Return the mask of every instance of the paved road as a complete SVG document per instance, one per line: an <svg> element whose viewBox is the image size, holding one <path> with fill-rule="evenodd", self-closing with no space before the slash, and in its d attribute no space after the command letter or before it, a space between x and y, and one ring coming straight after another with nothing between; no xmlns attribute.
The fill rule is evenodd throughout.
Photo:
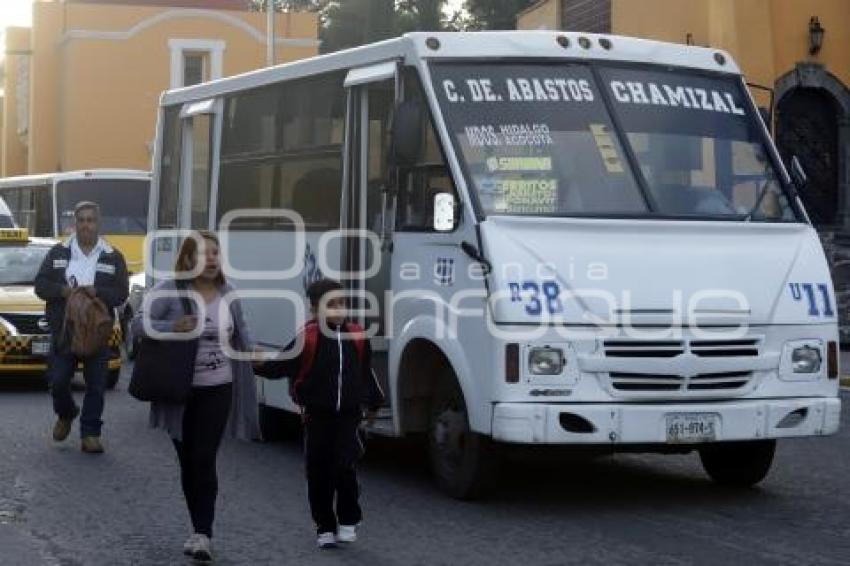
<svg viewBox="0 0 850 566"><path fill-rule="evenodd" d="M216 543L218 564L422 565L691 564L824 564L845 565L850 557L850 492L847 488L850 466L850 434L845 429L838 437L781 443L775 469L762 488L742 493L717 489L704 477L696 456L619 456L594 460L535 456L508 462L497 496L484 503L462 503L445 498L432 488L416 445L385 441L374 442L362 470L366 517L361 540L353 547L320 553L315 547L308 517L299 448L294 444L263 445L228 442L220 460L221 491ZM187 518L179 492L177 468L170 444L162 433L146 429L146 408L125 394L126 380L108 397L105 437L108 453L99 458L80 454L76 441L55 446L48 437L52 421L47 394L31 387L0 386L0 565L53 565L184 564L179 549L187 533ZM850 421L850 410L844 409L844 422Z"/></svg>

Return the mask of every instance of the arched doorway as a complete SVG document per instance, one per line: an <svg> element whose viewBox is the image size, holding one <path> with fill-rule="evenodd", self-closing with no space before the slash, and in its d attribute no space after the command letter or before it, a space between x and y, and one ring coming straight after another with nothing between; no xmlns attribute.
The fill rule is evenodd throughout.
<svg viewBox="0 0 850 566"><path fill-rule="evenodd" d="M776 82L775 95L778 102L776 110L776 141L782 158L787 164L793 155L797 155L809 175L809 183L801 197L814 224L821 231L850 234L850 89L821 65L813 63L799 63L793 70L785 74Z"/></svg>
<svg viewBox="0 0 850 566"><path fill-rule="evenodd" d="M812 63L800 63L776 82L775 96L778 101L776 111L776 139L782 159L787 163L793 155L797 155L808 174L809 184L802 192L801 197L813 223L820 233L825 253L831 267L838 309L840 338L843 348L850 348L850 89L821 65Z"/></svg>
<svg viewBox="0 0 850 566"><path fill-rule="evenodd" d="M838 212L840 204L838 188L839 178L839 148L838 123L840 108L830 93L822 89L798 87L785 94L777 105L776 140L782 160L787 163L796 155L806 171L810 182L800 196L812 221L818 227L834 226L840 216Z"/></svg>

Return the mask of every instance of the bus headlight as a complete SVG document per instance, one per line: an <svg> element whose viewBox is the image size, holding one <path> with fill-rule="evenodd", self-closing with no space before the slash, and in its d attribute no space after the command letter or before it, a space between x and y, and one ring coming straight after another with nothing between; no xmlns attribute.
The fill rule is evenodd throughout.
<svg viewBox="0 0 850 566"><path fill-rule="evenodd" d="M564 366L564 353L562 349L549 347L538 347L529 349L528 358L528 364L529 372L534 375L558 375L562 373Z"/></svg>
<svg viewBox="0 0 850 566"><path fill-rule="evenodd" d="M809 346L802 346L793 349L791 357L792 367L794 373L816 373L820 371L822 360L820 349Z"/></svg>

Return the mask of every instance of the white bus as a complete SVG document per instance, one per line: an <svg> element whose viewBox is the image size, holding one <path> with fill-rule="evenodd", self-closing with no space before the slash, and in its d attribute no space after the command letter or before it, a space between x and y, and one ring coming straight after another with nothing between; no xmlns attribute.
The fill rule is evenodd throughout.
<svg viewBox="0 0 850 566"><path fill-rule="evenodd" d="M367 298L353 303L371 310L355 315L371 332L377 370L389 400L372 432L396 436L425 433L437 483L454 497L476 496L498 467L495 461L506 444L588 445L610 451L699 452L707 474L720 483L751 486L768 474L777 438L825 435L837 431L840 411L835 300L828 267L819 242L733 59L723 51L621 37L563 32L486 32L478 33L412 33L396 39L165 93L159 115L150 225L163 232L153 245L155 266L168 270L179 229L221 229L228 277L245 295L249 319L263 345L278 348L292 339L299 321L288 291L300 293L316 277L361 270L344 283ZM265 431L273 432L277 410L294 411L284 382L257 380ZM303 217L307 235L301 242L287 209ZM342 238L340 230L367 229L372 237Z"/></svg>
<svg viewBox="0 0 850 566"><path fill-rule="evenodd" d="M94 169L86 170L0 178L0 200L5 201L18 226L27 229L32 236L64 239L74 231L73 210L76 203L85 200L97 202L101 210L101 231L108 240L124 254L130 270L134 272L141 271L142 263L141 253L147 228L148 204L150 189L150 173L145 171L118 169Z"/></svg>

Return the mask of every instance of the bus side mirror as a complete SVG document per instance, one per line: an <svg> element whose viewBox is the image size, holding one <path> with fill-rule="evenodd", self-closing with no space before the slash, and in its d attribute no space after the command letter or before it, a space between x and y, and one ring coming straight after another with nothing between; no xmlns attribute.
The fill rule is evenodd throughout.
<svg viewBox="0 0 850 566"><path fill-rule="evenodd" d="M455 226L455 217L456 203L454 195L450 193L441 192L436 194L434 198L433 229L438 232L448 232L453 230Z"/></svg>
<svg viewBox="0 0 850 566"><path fill-rule="evenodd" d="M415 101L403 101L396 106L394 110L391 132L391 141L389 157L391 164L400 167L408 167L414 165L418 160L421 147L422 131L422 110L420 104Z"/></svg>
<svg viewBox="0 0 850 566"><path fill-rule="evenodd" d="M792 179L798 190L802 190L808 185L808 177L803 166L796 155L794 155L791 160L790 165L790 174Z"/></svg>

